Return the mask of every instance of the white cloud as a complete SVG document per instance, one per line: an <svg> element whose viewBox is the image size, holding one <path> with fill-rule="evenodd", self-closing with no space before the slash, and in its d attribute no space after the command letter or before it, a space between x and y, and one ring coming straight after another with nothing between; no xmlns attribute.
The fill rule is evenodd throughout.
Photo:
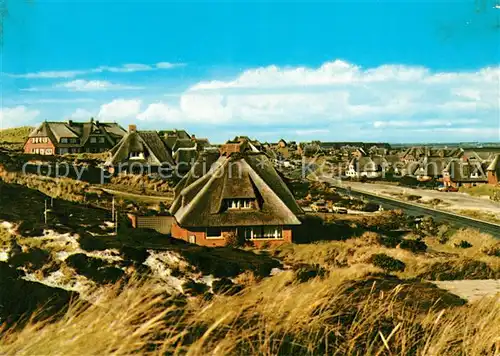
<svg viewBox="0 0 500 356"><path fill-rule="evenodd" d="M296 135L314 135L314 129L309 133L303 128L305 124L330 131L332 135L354 134L353 130L366 130L370 127L380 128L381 134L404 127L408 135L424 128L434 129L445 128L447 133L457 134L471 132L478 135L484 133L483 127L498 127L500 92L499 83L500 67L489 67L474 71L441 72L435 73L426 68L400 65L386 65L367 69L342 61L336 60L316 68L271 66L246 70L230 81L204 81L193 85L180 95L177 103L155 103L141 115L141 120L176 121L238 126L242 124L253 126L301 128L294 131Z"/></svg>
<svg viewBox="0 0 500 356"><path fill-rule="evenodd" d="M330 130L326 129L305 129L303 130L297 130L296 129L295 134L301 136L318 135L322 135L329 134L330 132Z"/></svg>
<svg viewBox="0 0 500 356"><path fill-rule="evenodd" d="M54 86L57 88L64 88L73 91L96 91L119 90L129 90L142 89L141 87L133 86L129 86L118 84L112 83L108 81L92 80L89 81L85 80L75 80L69 82L57 84Z"/></svg>
<svg viewBox="0 0 500 356"><path fill-rule="evenodd" d="M96 68L81 70L72 70L50 71L43 71L20 74L4 73L8 76L16 78L33 79L40 79L73 78L77 76L106 72L119 73L127 73L143 71L161 70L177 68L186 65L183 63L160 62L153 65L133 63L125 64L118 66L100 66Z"/></svg>
<svg viewBox="0 0 500 356"><path fill-rule="evenodd" d="M69 117L74 120L89 120L90 118L95 116L96 115L86 109L78 108L69 116Z"/></svg>
<svg viewBox="0 0 500 356"><path fill-rule="evenodd" d="M164 123L173 122L182 122L183 117L180 111L164 103L159 102L150 104L144 111L137 116L138 119L144 121L160 121Z"/></svg>
<svg viewBox="0 0 500 356"><path fill-rule="evenodd" d="M135 118L140 112L142 101L138 99L115 99L109 103L101 105L99 112L97 117L104 120L118 120L131 118Z"/></svg>
<svg viewBox="0 0 500 356"><path fill-rule="evenodd" d="M72 81L54 84L53 86L47 87L33 87L20 89L23 91L33 92L50 91L57 91L59 90L85 92L96 91L128 90L134 90L145 89L142 87L125 85L113 83L108 81L98 80L88 80L78 79Z"/></svg>
<svg viewBox="0 0 500 356"><path fill-rule="evenodd" d="M159 69L171 69L179 67L182 67L186 65L185 63L179 63L163 62L159 62L157 63L156 64L156 68Z"/></svg>
<svg viewBox="0 0 500 356"><path fill-rule="evenodd" d="M7 107L0 109L0 128L7 128L20 126L32 124L35 119L40 115L40 111L36 110L31 110L24 106L18 106L10 108Z"/></svg>

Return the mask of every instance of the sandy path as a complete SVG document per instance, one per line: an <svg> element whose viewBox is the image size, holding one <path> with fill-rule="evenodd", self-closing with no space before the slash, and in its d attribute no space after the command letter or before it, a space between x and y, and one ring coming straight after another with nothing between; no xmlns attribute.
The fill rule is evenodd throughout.
<svg viewBox="0 0 500 356"><path fill-rule="evenodd" d="M438 281L432 282L442 289L448 290L449 292L469 301L474 301L482 298L486 296L493 296L500 293L500 280L459 280L455 281Z"/></svg>

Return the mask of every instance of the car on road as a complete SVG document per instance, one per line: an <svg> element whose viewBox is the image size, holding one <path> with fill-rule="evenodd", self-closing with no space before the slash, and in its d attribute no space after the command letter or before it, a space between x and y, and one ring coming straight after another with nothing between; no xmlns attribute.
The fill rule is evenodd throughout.
<svg viewBox="0 0 500 356"><path fill-rule="evenodd" d="M327 213L329 212L329 210L325 201L321 199L311 204L311 208L314 212Z"/></svg>
<svg viewBox="0 0 500 356"><path fill-rule="evenodd" d="M348 212L348 210L347 209L343 207L339 207L333 206L331 210L332 213L341 214L347 214Z"/></svg>
<svg viewBox="0 0 500 356"><path fill-rule="evenodd" d="M450 186L445 186L447 187L442 187L438 188L439 191L444 192L458 192L459 190L458 188Z"/></svg>

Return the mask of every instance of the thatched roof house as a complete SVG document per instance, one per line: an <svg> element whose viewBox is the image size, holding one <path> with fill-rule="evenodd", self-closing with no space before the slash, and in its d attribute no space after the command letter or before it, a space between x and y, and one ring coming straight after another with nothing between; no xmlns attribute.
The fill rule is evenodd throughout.
<svg viewBox="0 0 500 356"><path fill-rule="evenodd" d="M249 145L242 142L239 151L235 151L234 143L229 143L230 147L221 146L221 156L216 161L214 155L207 157L208 153L202 157L175 189L176 193L171 212L175 218L172 236L191 242L211 246L224 246L229 235L234 235L241 239L253 241L257 245L264 243L278 244L292 240L292 226L301 224L297 216L303 213L289 189L277 173L268 157L264 153L252 151ZM203 170L203 163L207 169Z"/></svg>
<svg viewBox="0 0 500 356"><path fill-rule="evenodd" d="M126 130L116 123L110 123L100 122L92 119L87 122L75 122L71 120L64 122L50 122L46 121L42 123L30 133L24 147L25 153L32 153L46 155L77 153L95 153L104 152L110 149L125 136Z"/></svg>
<svg viewBox="0 0 500 356"><path fill-rule="evenodd" d="M135 125L130 125L128 134L110 151L110 156L105 165L115 167L120 165L123 167L134 165L139 166L157 167L164 166L169 166L173 167L175 163L167 146L156 131L137 131Z"/></svg>

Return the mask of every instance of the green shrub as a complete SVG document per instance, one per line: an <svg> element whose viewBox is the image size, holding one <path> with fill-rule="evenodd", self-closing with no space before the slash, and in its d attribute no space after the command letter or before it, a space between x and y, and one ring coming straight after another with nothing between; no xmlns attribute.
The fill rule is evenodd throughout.
<svg viewBox="0 0 500 356"><path fill-rule="evenodd" d="M425 242L424 242L420 239L416 238L418 239L403 239L400 244L400 248L411 251L411 252L415 253L424 252L427 250L427 246Z"/></svg>
<svg viewBox="0 0 500 356"><path fill-rule="evenodd" d="M382 269L389 272L394 271L404 271L404 270L406 266L402 261L396 259L385 254L376 254L372 256L371 261L373 265Z"/></svg>
<svg viewBox="0 0 500 356"><path fill-rule="evenodd" d="M231 232L226 235L225 242L226 247L238 248L241 247L245 246L246 241L245 238L234 232Z"/></svg>
<svg viewBox="0 0 500 356"><path fill-rule="evenodd" d="M204 294L208 291L208 287L206 284L195 282L194 280L190 279L188 280L182 284L182 288L185 293L188 294L195 296Z"/></svg>
<svg viewBox="0 0 500 356"><path fill-rule="evenodd" d="M242 290L243 288L242 286L234 284L229 278L222 278L222 279L214 281L212 285L212 289L215 294L219 294L232 295L236 294Z"/></svg>
<svg viewBox="0 0 500 356"><path fill-rule="evenodd" d="M306 282L311 279L318 277L323 277L326 273L325 269L320 266L319 264L313 265L308 265L304 264L299 267L296 271L296 280L300 282L301 283Z"/></svg>
<svg viewBox="0 0 500 356"><path fill-rule="evenodd" d="M454 243L455 247L459 248L468 249L466 248L471 248L473 245L467 241L466 240L462 240L458 243Z"/></svg>

